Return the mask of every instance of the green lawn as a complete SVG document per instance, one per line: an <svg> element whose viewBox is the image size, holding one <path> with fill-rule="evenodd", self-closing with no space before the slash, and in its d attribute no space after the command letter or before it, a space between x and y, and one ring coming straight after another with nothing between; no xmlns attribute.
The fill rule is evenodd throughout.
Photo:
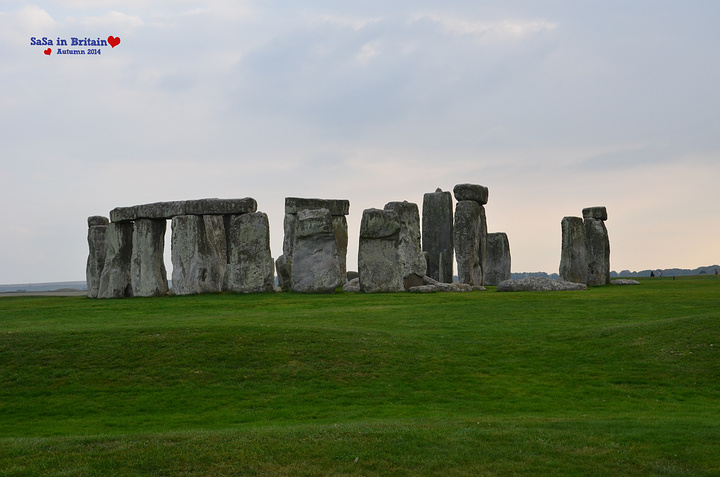
<svg viewBox="0 0 720 477"><path fill-rule="evenodd" d="M45 297L0 297L0 476L11 475L534 475L720 475L720 280L713 276L676 279L646 279L641 286L606 286L584 292L506 293L488 292L429 294L338 294L318 296L292 294L216 295L116 300Z"/></svg>

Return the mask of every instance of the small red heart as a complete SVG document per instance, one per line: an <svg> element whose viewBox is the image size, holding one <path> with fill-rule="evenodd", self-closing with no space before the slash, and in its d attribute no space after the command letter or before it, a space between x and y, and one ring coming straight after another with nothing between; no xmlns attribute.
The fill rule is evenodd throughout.
<svg viewBox="0 0 720 477"><path fill-rule="evenodd" d="M107 40L111 47L113 48L118 45L119 45L121 40L120 39L119 37L109 36Z"/></svg>
<svg viewBox="0 0 720 477"><path fill-rule="evenodd" d="M45 50L44 49L44 54L47 55L51 55L52 50L53 49L49 48Z"/></svg>

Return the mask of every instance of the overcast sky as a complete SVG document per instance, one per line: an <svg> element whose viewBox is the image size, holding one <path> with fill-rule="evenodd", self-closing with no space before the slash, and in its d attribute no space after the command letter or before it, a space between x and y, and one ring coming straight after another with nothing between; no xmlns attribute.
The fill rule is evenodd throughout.
<svg viewBox="0 0 720 477"><path fill-rule="evenodd" d="M111 208L158 201L216 197L253 197L269 216L274 259L282 253L284 197L290 196L350 199L348 268L356 268L359 222L363 210L401 199L421 204L424 193L466 182L486 185L491 193L487 209L489 231L509 234L513 271L558 271L561 244L560 225L563 216L580 216L584 207L602 205L608 208L612 269L689 268L720 263L720 37L718 1L418 1L314 1L294 2L86 0L33 2L0 1L0 284L85 279L87 216L108 214ZM42 53L49 46L31 45L31 38L106 38L112 35L122 39L118 47L102 47L100 55L62 55Z"/></svg>

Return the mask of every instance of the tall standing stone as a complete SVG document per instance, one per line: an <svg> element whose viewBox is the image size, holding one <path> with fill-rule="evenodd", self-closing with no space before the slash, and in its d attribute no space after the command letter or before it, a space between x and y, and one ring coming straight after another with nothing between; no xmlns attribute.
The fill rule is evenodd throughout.
<svg viewBox="0 0 720 477"><path fill-rule="evenodd" d="M403 280L405 291L414 286L419 286L423 285L423 278L427 272L427 263L421 247L420 220L419 212L417 204L404 201L402 202L390 202L385 205L384 209L396 212L400 225L398 251L399 261L402 267Z"/></svg>
<svg viewBox="0 0 720 477"><path fill-rule="evenodd" d="M586 243L585 228L582 218L576 217L564 217L561 222L562 234L562 239L561 260L559 270L559 274L562 280L577 283L587 284L588 278L588 267Z"/></svg>
<svg viewBox="0 0 720 477"><path fill-rule="evenodd" d="M87 295L90 298L97 298L99 289L101 274L104 268L106 249L105 250L107 227L109 223L108 218L99 216L92 216L88 218L88 234L87 238L89 251L86 267L86 273Z"/></svg>
<svg viewBox="0 0 720 477"><path fill-rule="evenodd" d="M297 214L294 235L290 281L290 287L292 291L308 293L331 293L344 282L338 258L336 242L332 224L332 217L328 209L300 210Z"/></svg>
<svg viewBox="0 0 720 477"><path fill-rule="evenodd" d="M182 215L172 218L172 230L171 251L173 267L172 279L173 283L172 292L177 295L218 292L222 291L227 259L227 245L222 215Z"/></svg>
<svg viewBox="0 0 720 477"><path fill-rule="evenodd" d="M440 282L453 283L453 206L451 192L444 192L439 188L433 193L425 193L423 200L422 235L422 245L423 251L428 253L427 268L427 275Z"/></svg>
<svg viewBox="0 0 720 477"><path fill-rule="evenodd" d="M104 267L101 275L97 298L123 298L132 296L131 274L132 244L134 224L130 221L120 223L111 223L107 226Z"/></svg>
<svg viewBox="0 0 720 477"><path fill-rule="evenodd" d="M358 257L358 266L360 290L364 292L391 292L404 291L403 272L403 266L400 260L398 248L400 231L400 221L397 213L392 210L366 209L363 213L360 230L360 237Z"/></svg>
<svg viewBox="0 0 720 477"><path fill-rule="evenodd" d="M604 222L607 218L607 212L605 207L593 207L583 209L584 224L587 255L587 286L610 285L610 264L609 260L610 252L610 248L608 232Z"/></svg>
<svg viewBox="0 0 720 477"><path fill-rule="evenodd" d="M138 297L161 296L167 294L168 290L167 272L164 263L164 249L167 220L163 219L137 219L134 223L132 260L131 265L131 280L133 296Z"/></svg>
<svg viewBox="0 0 720 477"><path fill-rule="evenodd" d="M267 215L261 212L234 215L226 217L225 224L227 239L227 251L228 259L223 288L226 291L245 293L252 293L273 291L274 285L273 261L271 256L269 232L269 223Z"/></svg>
<svg viewBox="0 0 720 477"><path fill-rule="evenodd" d="M487 233L487 268L484 276L485 280L485 285L496 286L500 283L511 278L511 259L509 241L506 233L501 232L497 233Z"/></svg>
<svg viewBox="0 0 720 477"><path fill-rule="evenodd" d="M474 201L465 200L457 203L455 212L454 235L454 242L457 265L458 282L474 286L483 286L484 282L483 269L481 263L481 247L483 207Z"/></svg>

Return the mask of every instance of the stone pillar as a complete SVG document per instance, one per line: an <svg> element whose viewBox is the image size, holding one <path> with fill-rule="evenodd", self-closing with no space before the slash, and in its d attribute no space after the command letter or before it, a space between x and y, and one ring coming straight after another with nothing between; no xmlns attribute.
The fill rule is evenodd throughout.
<svg viewBox="0 0 720 477"><path fill-rule="evenodd" d="M130 222L112 223L107 226L104 267L101 275L97 298L123 298L132 296L131 275L132 244L134 224Z"/></svg>
<svg viewBox="0 0 720 477"><path fill-rule="evenodd" d="M105 247L107 229L109 222L108 218L100 216L92 216L88 218L88 234L87 238L89 249L89 253L86 266L86 272L87 294L88 298L97 298L100 282L100 278L104 267L106 250Z"/></svg>
<svg viewBox="0 0 720 477"><path fill-rule="evenodd" d="M455 251L458 269L458 282L474 286L483 286L485 282L485 275L487 267L487 226L486 215L484 206L488 200L488 189L484 186L473 184L457 184L453 190L457 203L455 215L454 233Z"/></svg>
<svg viewBox="0 0 720 477"><path fill-rule="evenodd" d="M172 292L177 295L218 292L222 291L227 259L227 245L222 215L182 215L172 218L172 235L171 246L173 269L172 277L173 285Z"/></svg>
<svg viewBox="0 0 720 477"><path fill-rule="evenodd" d="M168 290L167 272L164 263L164 243L167 220L163 219L138 219L134 221L133 248L131 266L131 280L133 296L139 297L160 296L167 294Z"/></svg>
<svg viewBox="0 0 720 477"><path fill-rule="evenodd" d="M261 212L239 215L226 216L225 223L227 238L227 251L228 261L225 273L223 289L227 291L243 293L270 292L274 290L274 280L273 261L271 256L269 232L269 223L267 215Z"/></svg>
<svg viewBox="0 0 720 477"><path fill-rule="evenodd" d="M297 214L294 235L290 281L290 289L297 292L312 293L331 293L344 282L337 253L337 246L332 223L332 217L328 209L300 210Z"/></svg>
<svg viewBox="0 0 720 477"><path fill-rule="evenodd" d="M422 235L422 250L428 253L427 268L427 275L440 282L450 283L454 280L452 267L453 259L453 206L451 192L444 192L439 188L433 193L425 193L423 200Z"/></svg>
<svg viewBox="0 0 720 477"><path fill-rule="evenodd" d="M405 201L401 202L391 202L385 205L384 209L394 211L398 216L400 228L398 249L399 259L402 269L404 287L405 291L414 286L419 286L423 285L423 279L427 272L427 263L421 247L420 220L419 211L417 204Z"/></svg>
<svg viewBox="0 0 720 477"><path fill-rule="evenodd" d="M587 284L588 278L588 269L585 230L583 219L577 217L564 217L561 222L562 234L562 239L561 260L559 270L560 279L567 281L577 283Z"/></svg>
<svg viewBox="0 0 720 477"><path fill-rule="evenodd" d="M358 257L358 266L360 290L364 292L396 292L405 290L403 279L403 266L401 262L398 249L400 232L400 220L397 213L392 210L366 209L363 213L360 230L360 237Z"/></svg>
<svg viewBox="0 0 720 477"><path fill-rule="evenodd" d="M607 212L605 207L593 207L583 209L585 236L587 255L587 286L610 285L610 261L609 263L610 249L609 238L607 229L604 223L607 219Z"/></svg>
<svg viewBox="0 0 720 477"><path fill-rule="evenodd" d="M511 278L511 259L509 243L506 233L487 233L487 266L485 274L485 285L496 286L501 282Z"/></svg>

